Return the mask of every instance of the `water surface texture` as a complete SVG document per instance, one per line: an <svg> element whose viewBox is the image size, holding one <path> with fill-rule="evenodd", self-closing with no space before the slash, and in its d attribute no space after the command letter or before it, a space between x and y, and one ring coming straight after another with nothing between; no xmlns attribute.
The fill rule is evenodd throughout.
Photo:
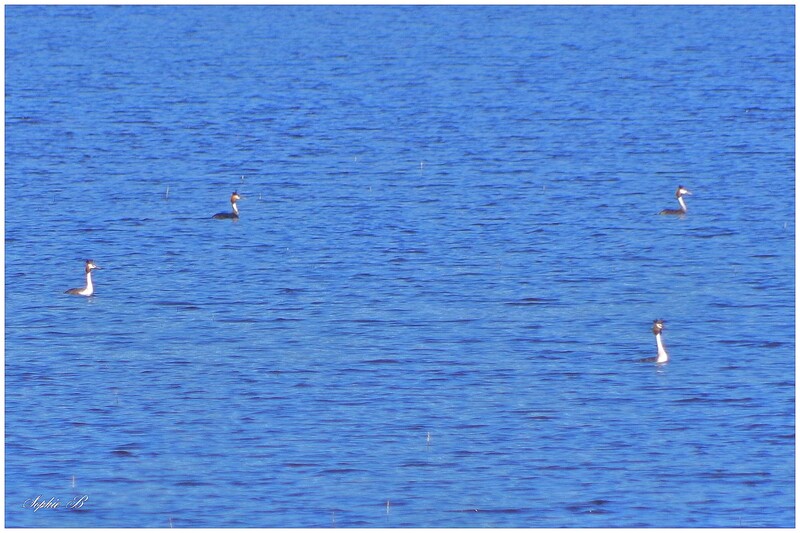
<svg viewBox="0 0 800 533"><path fill-rule="evenodd" d="M794 6L453 7L333 6L6 6L6 362L5 524L28 527L724 527L793 527L794 510ZM634 362L656 354L651 325L663 317L671 363L661 366ZM87 257L99 264L91 299L62 294L81 283ZM658 216L660 209L678 207L673 193L680 183L693 191L685 218ZM213 220L235 189L242 195L238 222ZM59 507L33 509L37 497Z"/></svg>

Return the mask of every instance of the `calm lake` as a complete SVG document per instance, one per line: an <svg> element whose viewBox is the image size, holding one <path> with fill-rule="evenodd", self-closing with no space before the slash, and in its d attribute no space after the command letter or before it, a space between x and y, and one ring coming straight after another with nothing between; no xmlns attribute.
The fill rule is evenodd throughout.
<svg viewBox="0 0 800 533"><path fill-rule="evenodd" d="M397 527L795 527L795 6L5 6L5 8L5 522L7 527ZM668 365L636 362L656 354L652 322L664 318ZM84 282L84 260L97 262L91 298L63 294ZM657 215L675 207L678 184L692 190L685 217ZM210 215L230 209L231 192L241 194L239 220L213 220Z"/></svg>

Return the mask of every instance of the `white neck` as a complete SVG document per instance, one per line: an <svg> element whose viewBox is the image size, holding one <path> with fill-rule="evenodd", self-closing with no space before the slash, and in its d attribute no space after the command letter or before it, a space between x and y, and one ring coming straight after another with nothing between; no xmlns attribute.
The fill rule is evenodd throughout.
<svg viewBox="0 0 800 533"><path fill-rule="evenodd" d="M86 272L86 288L80 293L83 295L89 296L93 294L93 286L92 282L91 271L87 271L89 272Z"/></svg>
<svg viewBox="0 0 800 533"><path fill-rule="evenodd" d="M656 334L656 339L658 356L656 360L657 363L665 363L669 361L669 356L662 342L661 333Z"/></svg>
<svg viewBox="0 0 800 533"><path fill-rule="evenodd" d="M238 209L236 203L237 202L232 202L233 213L234 212L237 216L239 213Z"/></svg>
<svg viewBox="0 0 800 533"><path fill-rule="evenodd" d="M687 210L686 204L685 203L682 197L678 196L678 201L681 207L682 211L686 212Z"/></svg>

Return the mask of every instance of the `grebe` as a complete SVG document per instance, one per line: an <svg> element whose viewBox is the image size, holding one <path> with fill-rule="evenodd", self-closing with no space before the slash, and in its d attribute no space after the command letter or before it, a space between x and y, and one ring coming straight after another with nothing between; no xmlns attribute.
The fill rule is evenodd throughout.
<svg viewBox="0 0 800 533"><path fill-rule="evenodd" d="M664 321L661 319L656 319L653 323L652 331L656 338L657 352L657 356L641 359L640 362L653 362L661 364L667 363L669 360L669 356L664 346L661 336L664 326Z"/></svg>
<svg viewBox="0 0 800 533"><path fill-rule="evenodd" d="M675 196L678 201L680 205L680 209L664 209L658 214L663 215L683 215L687 213L687 208L685 203L682 197L686 195L691 195L692 193L687 189L681 185L679 185L676 191Z"/></svg>
<svg viewBox="0 0 800 533"><path fill-rule="evenodd" d="M233 212L223 212L215 214L212 218L219 219L239 219L239 212L236 203L241 198L235 190L231 195L230 200L232 207Z"/></svg>
<svg viewBox="0 0 800 533"><path fill-rule="evenodd" d="M92 280L91 271L97 269L102 269L96 265L92 259L87 259L85 265L86 287L82 288L73 288L65 291L66 294L70 294L86 296L91 296L94 292Z"/></svg>

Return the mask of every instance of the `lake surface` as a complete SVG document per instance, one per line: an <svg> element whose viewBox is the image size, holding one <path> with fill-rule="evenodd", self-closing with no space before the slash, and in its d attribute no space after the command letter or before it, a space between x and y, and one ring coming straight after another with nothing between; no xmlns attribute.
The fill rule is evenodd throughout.
<svg viewBox="0 0 800 533"><path fill-rule="evenodd" d="M11 527L793 527L795 523L795 93L794 6L513 6L509 7L387 6L6 6L5 155L5 521ZM665 319L664 338L672 358L666 366L635 362L656 354L651 321ZM91 299L62 294L81 283L87 257L99 264ZM685 218L658 216L660 209L678 207L674 194L679 183L692 190ZM213 220L235 189L242 195L239 221Z"/></svg>

